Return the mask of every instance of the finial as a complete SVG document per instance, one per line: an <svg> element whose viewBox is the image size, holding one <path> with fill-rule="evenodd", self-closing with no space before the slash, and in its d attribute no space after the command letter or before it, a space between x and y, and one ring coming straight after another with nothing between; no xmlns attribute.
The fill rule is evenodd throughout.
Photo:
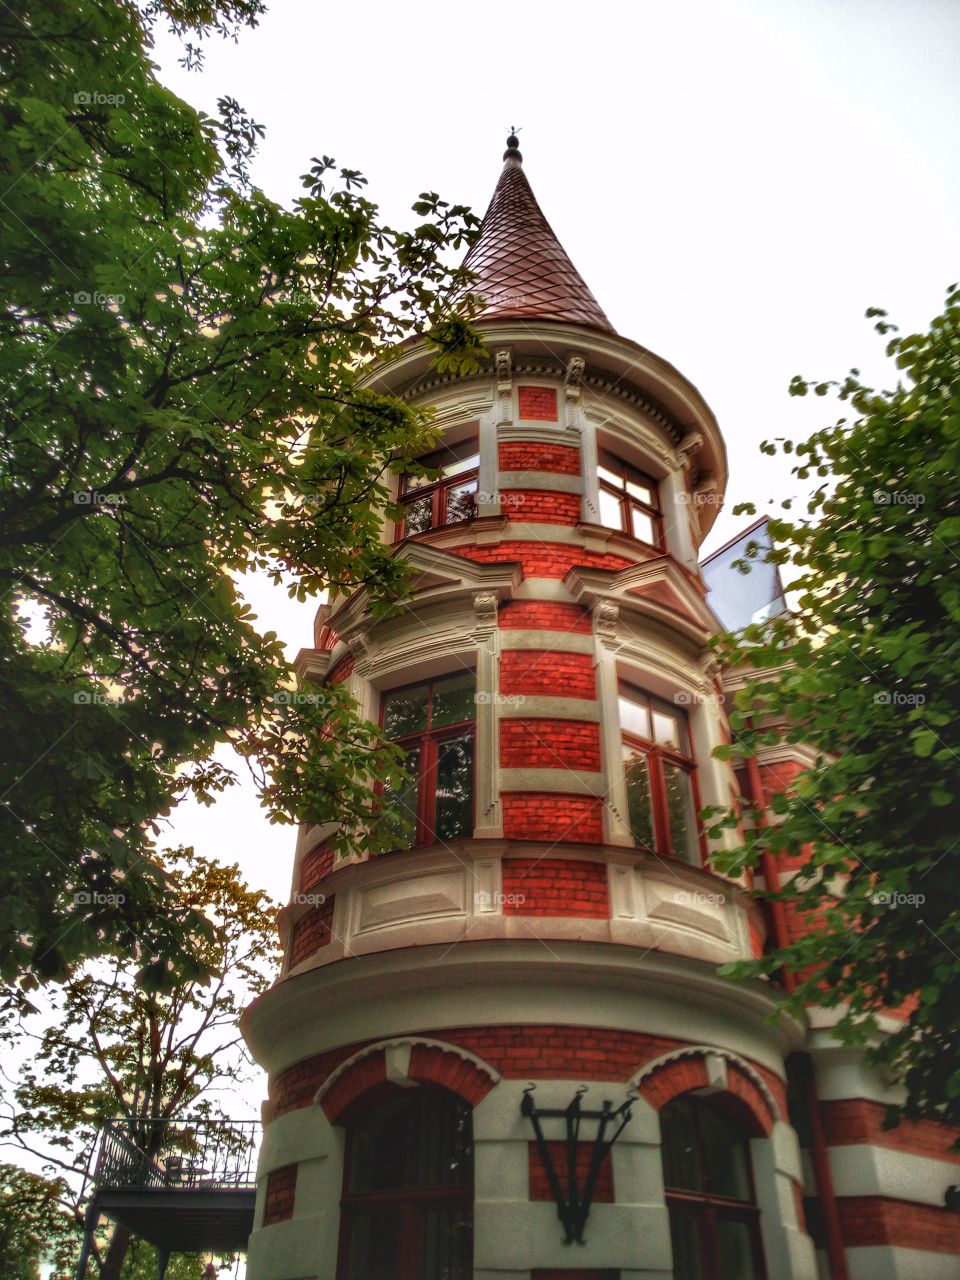
<svg viewBox="0 0 960 1280"><path fill-rule="evenodd" d="M522 163L522 155L519 149L519 141L517 135L520 130L518 128L511 126L509 135L507 139L507 149L504 154L503 159L515 159Z"/></svg>

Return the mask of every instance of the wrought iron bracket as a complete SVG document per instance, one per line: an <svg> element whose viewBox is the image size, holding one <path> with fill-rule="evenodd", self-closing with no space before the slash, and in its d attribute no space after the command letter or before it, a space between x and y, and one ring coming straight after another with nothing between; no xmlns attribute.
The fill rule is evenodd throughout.
<svg viewBox="0 0 960 1280"><path fill-rule="evenodd" d="M580 1086L567 1108L538 1110L533 1096L536 1086L531 1083L524 1091L520 1106L521 1114L531 1122L541 1163L565 1233L563 1244L585 1244L583 1233L592 1203L601 1165L632 1116L631 1108L637 1094L629 1094L625 1101L615 1110L611 1101L604 1100L600 1110L585 1110L580 1103L588 1087ZM561 1119L565 1121L565 1176L562 1181L543 1131L542 1120ZM578 1176L577 1158L581 1137L581 1125L585 1122L596 1122L596 1128L590 1162L581 1187Z"/></svg>

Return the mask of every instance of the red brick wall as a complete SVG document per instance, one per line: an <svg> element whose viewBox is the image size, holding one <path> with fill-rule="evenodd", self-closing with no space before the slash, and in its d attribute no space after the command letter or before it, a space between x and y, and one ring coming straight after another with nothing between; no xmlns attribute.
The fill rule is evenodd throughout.
<svg viewBox="0 0 960 1280"><path fill-rule="evenodd" d="M530 386L520 386L518 390L519 416L521 420L533 420L556 421L558 416L558 403L557 392L555 388L550 388Z"/></svg>
<svg viewBox="0 0 960 1280"><path fill-rule="evenodd" d="M634 562L618 555L588 551L571 544L511 540L502 542L495 546L474 546L464 545L447 548L450 552L481 563L520 563L526 577L562 578L574 566L615 571L632 566Z"/></svg>
<svg viewBox="0 0 960 1280"><path fill-rule="evenodd" d="M530 859L508 858L502 862L505 915L562 916L610 918L608 882L605 863L556 859Z"/></svg>
<svg viewBox="0 0 960 1280"><path fill-rule="evenodd" d="M529 1199L533 1201L552 1201L553 1197L547 1176L544 1170L537 1144L530 1141L528 1158L529 1170ZM593 1203L611 1203L615 1202L612 1162L609 1151L599 1167L593 1198ZM567 1174L566 1144L562 1141L549 1141L546 1145L552 1157L553 1166L562 1187L566 1188ZM585 1141L578 1143L576 1161L578 1186L583 1186L589 1171L593 1152L593 1143Z"/></svg>
<svg viewBox="0 0 960 1280"><path fill-rule="evenodd" d="M331 895L321 904L310 909L294 926L291 943L290 960L290 968L294 967L331 941L331 924L333 915L335 895Z"/></svg>
<svg viewBox="0 0 960 1280"><path fill-rule="evenodd" d="M886 1109L882 1103L861 1099L845 1099L819 1103L827 1145L839 1146L865 1143L919 1155L960 1163L960 1151L951 1149L958 1133L955 1129L940 1124L933 1120L903 1121L893 1129L884 1130L882 1124Z"/></svg>
<svg viewBox="0 0 960 1280"><path fill-rule="evenodd" d="M321 844L314 847L301 859L299 878L299 888L301 892L305 892L313 885L330 873L336 856L333 847Z"/></svg>
<svg viewBox="0 0 960 1280"><path fill-rule="evenodd" d="M542 601L509 601L500 606L498 620L501 629L539 629L588 634L592 633L592 620L588 611L575 605L553 603Z"/></svg>
<svg viewBox="0 0 960 1280"><path fill-rule="evenodd" d="M330 671L327 678L330 683L339 683L349 678L353 671L355 664L355 659L352 655L348 655L339 661Z"/></svg>
<svg viewBox="0 0 960 1280"><path fill-rule="evenodd" d="M547 523L571 526L576 525L581 520L581 500L579 495L545 490L515 489L500 491L501 511L509 516L510 520L524 522Z"/></svg>
<svg viewBox="0 0 960 1280"><path fill-rule="evenodd" d="M504 442L499 445L499 470L504 471L522 471L526 470L575 475L579 474L581 470L579 449L571 446L555 445L536 442Z"/></svg>
<svg viewBox="0 0 960 1280"><path fill-rule="evenodd" d="M560 768L596 772L601 769L599 725L595 722L553 719L511 719L502 719L500 726L500 764L502 768Z"/></svg>
<svg viewBox="0 0 960 1280"><path fill-rule="evenodd" d="M891 1246L947 1253L960 1253L960 1216L946 1208L884 1197L866 1196L862 1197L839 1197L837 1201L840 1216L844 1242L848 1247Z"/></svg>
<svg viewBox="0 0 960 1280"><path fill-rule="evenodd" d="M477 1056L505 1078L520 1079L538 1078L627 1082L644 1064L684 1045L682 1040L603 1028L557 1024L519 1024L445 1029L424 1029L411 1033L457 1045ZM304 1059L276 1075L271 1082L270 1096L277 1116L310 1104L319 1088L335 1069L371 1041L364 1040ZM786 1115L786 1099L782 1082L765 1068L755 1064ZM696 1075L699 1086L705 1083L704 1076ZM382 1060L382 1055L371 1055L371 1060Z"/></svg>
<svg viewBox="0 0 960 1280"><path fill-rule="evenodd" d="M553 793L516 792L503 794L502 799L504 834L507 839L601 843L603 838L601 801L596 798Z"/></svg>
<svg viewBox="0 0 960 1280"><path fill-rule="evenodd" d="M500 693L505 696L513 695L552 696L594 699L596 695L594 662L592 655L532 650L506 650L501 654L500 675Z"/></svg>
<svg viewBox="0 0 960 1280"><path fill-rule="evenodd" d="M265 1226L292 1218L294 1207L298 1167L296 1163L272 1170L268 1175L264 1204L263 1225Z"/></svg>

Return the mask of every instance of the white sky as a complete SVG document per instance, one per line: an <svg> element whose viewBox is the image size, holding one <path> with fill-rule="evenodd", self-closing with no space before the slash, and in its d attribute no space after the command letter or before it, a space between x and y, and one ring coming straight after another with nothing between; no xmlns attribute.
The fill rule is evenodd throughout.
<svg viewBox="0 0 960 1280"><path fill-rule="evenodd" d="M409 205L423 189L483 212L495 186L508 125L520 125L526 173L553 228L618 330L670 360L698 386L718 416L731 457L728 502L705 549L712 550L747 522L728 514L737 501L779 498L791 489L787 465L757 452L765 436L804 434L832 419L831 401L790 399L785 391L792 374L839 378L853 365L883 381L882 343L862 316L867 305L885 306L906 330L922 327L940 310L945 287L960 275L960 174L956 160L960 104L960 6L953 0L676 0L633 3L493 2L467 9L435 2L332 5L316 0L276 0L258 29L209 46L202 74L182 71L176 44L163 38L155 51L165 84L210 113L220 95L232 95L267 128L253 177L274 198L293 200L312 156L326 154L364 173L387 221L410 225ZM250 881L286 898L295 833L266 823L250 784L235 788L210 811L182 805L170 841L193 843L205 854L240 863ZM310 642L313 610L259 586L248 593L266 627L276 628L293 652Z"/></svg>

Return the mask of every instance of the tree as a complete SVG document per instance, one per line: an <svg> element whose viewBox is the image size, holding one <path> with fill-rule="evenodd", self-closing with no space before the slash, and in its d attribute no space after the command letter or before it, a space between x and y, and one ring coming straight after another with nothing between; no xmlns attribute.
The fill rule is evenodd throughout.
<svg viewBox="0 0 960 1280"><path fill-rule="evenodd" d="M416 333L428 332L441 367L471 368L480 348L456 305L464 280L444 265L444 252L468 238L477 219L427 193L414 206L421 223L409 233L383 226L357 172L314 159L291 210L250 187L246 164L262 130L231 100L221 101L219 120L204 117L160 85L149 57L151 24L166 12L181 33L230 30L235 21L255 21L260 0L14 1L0 9L0 258L4 295L0 318L0 699L5 711L0 766L0 978L58 979L83 957L117 953L138 958L143 982L159 986L193 975L190 939L208 926L171 889L154 850L158 822L187 791L207 803L235 777L211 755L217 743L231 743L255 771L273 820L340 821L338 842L378 848L369 777L396 777L398 757L339 688L312 699L284 699L293 677L274 633L260 633L235 584L242 573L293 574L296 596L365 584L385 609L406 579L379 540L387 467L407 463L432 443L430 415L362 386L363 364Z"/></svg>
<svg viewBox="0 0 960 1280"><path fill-rule="evenodd" d="M165 1120L224 1117L221 1099L245 1079L252 1066L237 1025L241 1009L267 985L279 959L274 908L264 894L246 887L235 866L226 867L201 858L188 848L169 855L164 871L179 882L192 905L214 921L212 936L203 942L198 960L213 978L179 982L170 992L147 991L136 980L136 966L122 960L92 962L65 983L39 1012L21 994L0 1023L0 1041L10 1053L24 1056L17 1081L5 1096L0 1136L7 1147L42 1159L51 1190L45 1203L55 1202L66 1234L72 1233L73 1266L100 1132L106 1121L121 1116L141 1138L148 1155L155 1157L165 1139ZM132 1240L124 1228L117 1228L108 1240L101 1236L94 1250L94 1265L101 1280L136 1274L123 1266Z"/></svg>
<svg viewBox="0 0 960 1280"><path fill-rule="evenodd" d="M771 532L782 548L775 556L797 570L795 613L726 642L726 659L749 662L753 676L731 717L740 748L747 755L785 735L816 750L817 764L800 776L793 794L773 796L776 827L756 830L734 854L717 860L725 871L755 863L763 847L808 860L804 869L778 896L791 902L811 926L803 936L755 964L734 966L736 973L769 973L784 965L801 979L787 1007L810 1004L838 1010L841 1039L868 1046L870 1057L906 1087L904 1114L960 1122L960 860L957 856L960 825L960 664L957 659L960 436L960 291L954 286L928 332L890 339L887 349L901 375L892 391L872 390L854 369L843 381L812 386L818 396L834 389L856 412L795 446L788 440L762 447L795 454L798 479L819 478L802 519L772 521ZM872 309L880 334L896 333L883 312ZM796 377L791 393L806 396L812 385ZM893 1030L880 1028L883 1015L894 1017Z"/></svg>
<svg viewBox="0 0 960 1280"><path fill-rule="evenodd" d="M0 1272L6 1280L37 1280L41 1261L51 1262L57 1275L69 1276L70 1260L75 1256L78 1233L76 1225L64 1212L62 1202L68 1188L62 1179L50 1179L9 1164L0 1164Z"/></svg>

